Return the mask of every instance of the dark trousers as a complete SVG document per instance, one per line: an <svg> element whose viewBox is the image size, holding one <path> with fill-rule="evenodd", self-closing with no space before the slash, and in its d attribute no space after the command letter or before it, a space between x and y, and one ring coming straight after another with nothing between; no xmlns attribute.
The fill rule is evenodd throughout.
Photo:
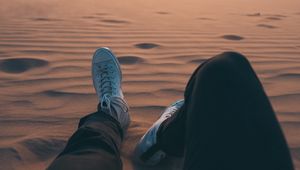
<svg viewBox="0 0 300 170"><path fill-rule="evenodd" d="M293 166L288 147L281 129L271 105L258 78L247 59L240 54L232 52L226 52L215 57L207 61L197 68L190 79L185 91L185 104L176 114L164 123L159 132L159 142L164 150L171 155L184 155L184 170L293 170Z"/></svg>
<svg viewBox="0 0 300 170"><path fill-rule="evenodd" d="M205 62L196 69L187 85L185 93L185 104L175 115L163 123L158 134L158 141L163 150L171 155L184 156L184 170L293 170L293 167L289 151L281 129L271 105L254 71L245 57L237 53L229 52L219 55ZM48 169L70 169L74 170L79 169L103 169L118 170L122 169L122 165L119 150L122 139L123 133L118 122L104 113L98 112L81 119L78 129L70 139L65 149L53 162Z"/></svg>
<svg viewBox="0 0 300 170"><path fill-rule="evenodd" d="M65 148L57 157L47 169L48 170L122 170L122 164L120 156L120 146L122 141L123 135L123 131L118 121L113 118L105 113L100 111L89 115L81 119L77 131L72 135L67 144Z"/></svg>

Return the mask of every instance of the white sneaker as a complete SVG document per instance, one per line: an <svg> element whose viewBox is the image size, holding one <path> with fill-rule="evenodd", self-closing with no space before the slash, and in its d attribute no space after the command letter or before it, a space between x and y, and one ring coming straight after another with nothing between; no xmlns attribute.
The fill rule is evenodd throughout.
<svg viewBox="0 0 300 170"><path fill-rule="evenodd" d="M122 76L120 65L117 59L114 55L109 48L104 47L96 50L93 57L92 66L92 72L93 82L96 92L98 96L101 107L101 110L115 118L121 124L122 128L127 128L130 122L130 117L128 111L128 106L124 98L123 93L121 88Z"/></svg>
<svg viewBox="0 0 300 170"><path fill-rule="evenodd" d="M159 163L160 161L166 157L166 153L161 150L158 146L157 141L157 133L159 129L161 124L167 119L171 117L175 112L181 108L184 103L183 99L172 104L168 107L165 110L162 114L160 118L152 125L140 140L135 149L135 156L138 161L148 165L155 165Z"/></svg>

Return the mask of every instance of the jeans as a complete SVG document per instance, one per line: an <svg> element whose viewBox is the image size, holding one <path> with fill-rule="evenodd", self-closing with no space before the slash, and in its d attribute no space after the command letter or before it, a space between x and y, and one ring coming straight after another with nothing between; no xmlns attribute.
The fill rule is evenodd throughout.
<svg viewBox="0 0 300 170"><path fill-rule="evenodd" d="M210 59L200 65L194 72L187 85L184 96L185 100L183 107L170 118L163 122L157 134L159 146L169 155L180 156L184 158L183 170L294 170L293 165L287 144L270 102L264 91L263 87L247 59L239 53L231 52L226 52ZM123 135L123 131L117 121L108 115L99 111L81 119L78 129L70 139L64 151L58 156L48 168L49 170L66 169L99 169L122 170L122 164L119 150Z"/></svg>

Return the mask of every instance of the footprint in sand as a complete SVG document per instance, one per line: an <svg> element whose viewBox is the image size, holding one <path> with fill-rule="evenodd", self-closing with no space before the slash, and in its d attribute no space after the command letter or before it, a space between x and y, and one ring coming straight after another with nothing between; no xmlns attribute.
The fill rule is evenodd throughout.
<svg viewBox="0 0 300 170"><path fill-rule="evenodd" d="M159 11L155 13L162 15L166 15L171 14L169 12Z"/></svg>
<svg viewBox="0 0 300 170"><path fill-rule="evenodd" d="M118 59L121 64L128 65L139 64L144 62L145 60L143 58L135 56L122 56L118 58Z"/></svg>
<svg viewBox="0 0 300 170"><path fill-rule="evenodd" d="M121 20L111 19L104 19L100 21L102 21L102 22L110 24L129 24L130 22L125 20Z"/></svg>
<svg viewBox="0 0 300 170"><path fill-rule="evenodd" d="M50 97L69 97L84 96L88 96L91 94L85 93L81 93L77 92L79 93L75 92L77 93L72 92L68 92L53 90L47 90L39 93L47 96Z"/></svg>
<svg viewBox="0 0 300 170"><path fill-rule="evenodd" d="M150 49L160 47L160 45L152 43L141 43L134 45L138 48L143 49Z"/></svg>
<svg viewBox="0 0 300 170"><path fill-rule="evenodd" d="M48 22L59 21L63 21L61 19L49 18L43 17L40 17L36 18L31 18L31 20L35 21Z"/></svg>
<svg viewBox="0 0 300 170"><path fill-rule="evenodd" d="M210 21L214 20L214 19L206 17L199 17L195 19L197 19L197 20Z"/></svg>
<svg viewBox="0 0 300 170"><path fill-rule="evenodd" d="M0 71L2 71L8 73L20 73L36 68L46 66L49 64L48 61L43 60L39 59L29 58L16 58L12 59L8 59L0 60Z"/></svg>
<svg viewBox="0 0 300 170"><path fill-rule="evenodd" d="M271 17L266 17L265 19L273 21L277 21L282 20L282 18L273 16L269 16Z"/></svg>
<svg viewBox="0 0 300 170"><path fill-rule="evenodd" d="M261 15L261 13L252 13L250 14L246 14L246 16L251 17L260 17Z"/></svg>
<svg viewBox="0 0 300 170"><path fill-rule="evenodd" d="M99 17L95 16L91 16L93 15L89 16L82 16L83 19L97 19Z"/></svg>
<svg viewBox="0 0 300 170"><path fill-rule="evenodd" d="M288 16L277 14L273 14L272 15L268 15L264 18L267 20L272 21L279 21L287 17Z"/></svg>
<svg viewBox="0 0 300 170"><path fill-rule="evenodd" d="M273 29L278 28L276 26L265 24L258 24L257 27L268 28L269 29Z"/></svg>
<svg viewBox="0 0 300 170"><path fill-rule="evenodd" d="M242 40L245 38L237 35L223 35L222 38L228 40L237 41Z"/></svg>
<svg viewBox="0 0 300 170"><path fill-rule="evenodd" d="M274 14L269 16L275 17L284 18L288 17L286 15L276 14Z"/></svg>

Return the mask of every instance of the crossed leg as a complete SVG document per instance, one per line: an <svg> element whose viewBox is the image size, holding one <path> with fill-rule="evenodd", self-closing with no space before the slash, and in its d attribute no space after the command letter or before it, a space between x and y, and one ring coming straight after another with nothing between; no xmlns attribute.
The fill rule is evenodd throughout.
<svg viewBox="0 0 300 170"><path fill-rule="evenodd" d="M199 67L193 74L186 88L185 95L185 103L175 115L165 121L160 128L158 132L158 141L163 150L168 154L179 155L184 155L184 170L241 170L293 170L293 166L288 148L284 137L271 105L265 93L261 84L249 63L244 56L237 53L224 53L207 61ZM120 157L119 149L123 134L119 121L103 112L99 108L99 111L81 119L78 130L74 134L69 140L67 145L63 152L58 156L48 168L49 170L66 169L105 169L118 170L122 169L122 163Z"/></svg>

